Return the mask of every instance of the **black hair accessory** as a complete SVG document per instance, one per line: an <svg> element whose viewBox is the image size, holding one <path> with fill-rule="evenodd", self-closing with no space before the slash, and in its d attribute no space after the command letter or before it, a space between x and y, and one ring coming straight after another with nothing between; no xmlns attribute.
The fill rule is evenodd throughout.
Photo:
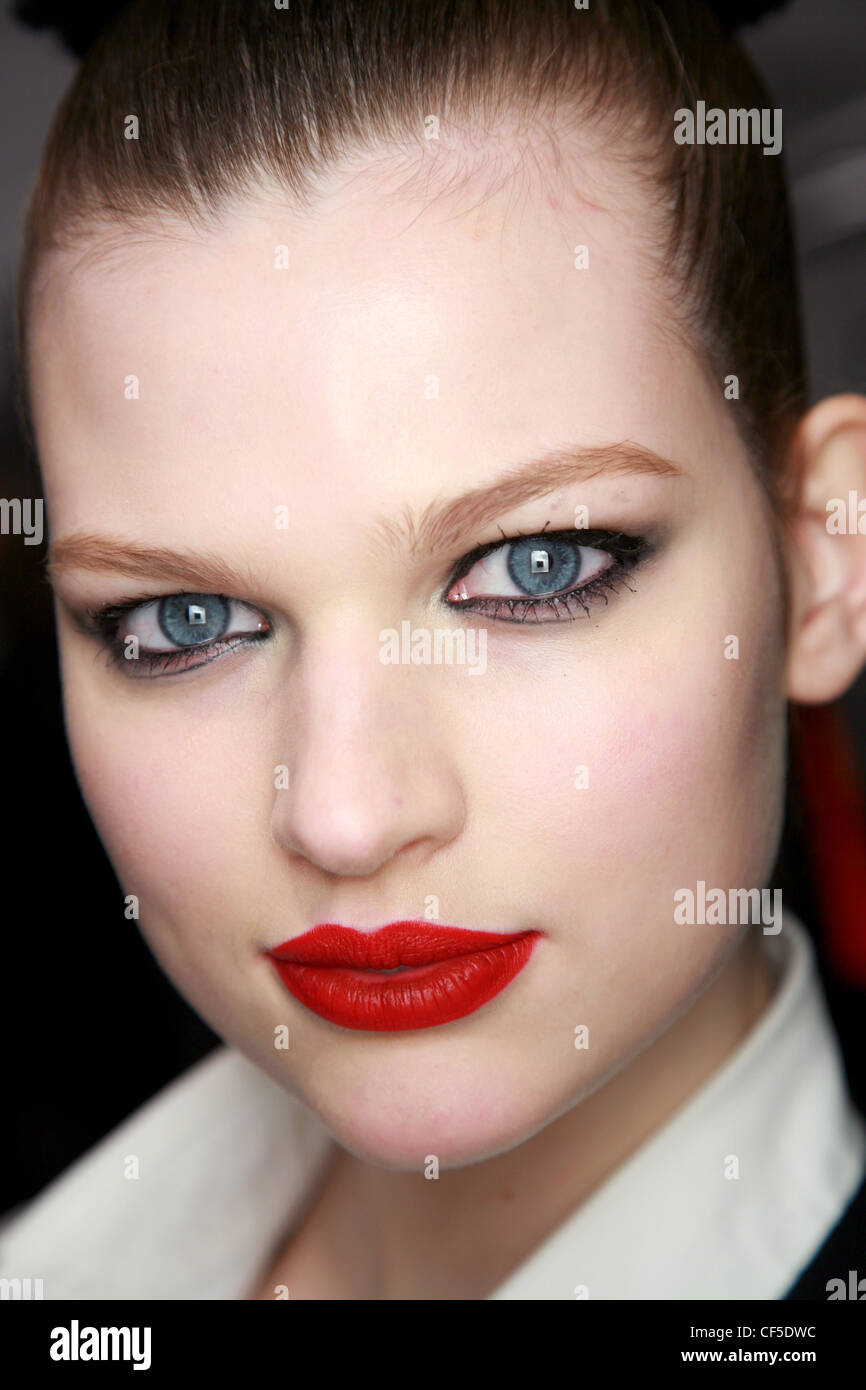
<svg viewBox="0 0 866 1390"><path fill-rule="evenodd" d="M783 8L789 0L707 0L708 5L714 12L719 22L728 29L735 29L755 22L773 11Z"/></svg>
<svg viewBox="0 0 866 1390"><path fill-rule="evenodd" d="M11 7L13 18L26 26L37 29L49 28L56 31L64 47L77 58L82 58L98 36L128 4L130 0L83 0L79 3L68 4L68 0L15 0Z"/></svg>
<svg viewBox="0 0 866 1390"><path fill-rule="evenodd" d="M78 58L82 58L98 35L127 5L131 0L81 0L70 5L69 0L13 0L12 13L16 20L30 28L50 28L57 32L65 48ZM706 0L720 21L727 29L734 29L754 22L774 10L780 9L789 0Z"/></svg>

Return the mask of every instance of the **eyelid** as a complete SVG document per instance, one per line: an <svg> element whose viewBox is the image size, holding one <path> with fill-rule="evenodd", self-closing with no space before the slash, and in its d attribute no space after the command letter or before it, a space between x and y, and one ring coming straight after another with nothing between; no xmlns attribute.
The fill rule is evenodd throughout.
<svg viewBox="0 0 866 1390"><path fill-rule="evenodd" d="M192 590L180 589L174 591L157 593L151 592L142 593L126 599L107 602L94 607L90 605L84 610L87 618L96 627L103 629L111 622L122 620L124 616L152 604L157 604L169 599L201 596L201 590L194 594ZM239 604L258 613L270 623L271 619L262 606L247 599L240 599L230 595L213 592L203 595L209 599L218 599L227 604Z"/></svg>
<svg viewBox="0 0 866 1390"><path fill-rule="evenodd" d="M614 550L613 542L632 543L637 553L647 545L644 537L611 528L591 528L579 529L574 527L557 530L533 530L510 533L495 540L475 547L461 558L453 569L445 587L446 592L460 579L464 577L478 561L494 551L525 538L572 541L579 546Z"/></svg>
<svg viewBox="0 0 866 1390"><path fill-rule="evenodd" d="M220 594L193 594L185 589L171 593L149 594L120 602L105 604L96 609L86 609L91 626L85 625L85 630L90 636L97 635L110 663L124 670L129 678L133 677L132 662L127 660L124 653L126 639L138 634L119 631L124 618L150 606L174 598L217 598L229 606L229 619L226 632L209 640L184 646L176 643L165 647L147 647L141 638L135 665L137 675L155 676L176 674L198 669L237 647L270 639L272 632L272 619L262 608L247 601ZM239 625L230 618L236 605L260 616L258 631L251 628L233 631Z"/></svg>
<svg viewBox="0 0 866 1390"><path fill-rule="evenodd" d="M448 611L491 617L497 622L524 623L534 613L536 622L560 622L578 616L577 609L588 616L593 605L602 598L608 603L608 594L617 592L621 583L649 555L657 549L658 542L634 533L596 528L570 529L559 531L535 531L523 532L477 547L461 560L453 572L444 593L444 605ZM465 579L479 562L491 554L526 539L538 542L540 549L547 542L557 541L573 544L577 550L600 550L612 556L613 564L586 581L548 594L510 596L502 594L471 595L458 601L448 597L453 587Z"/></svg>
<svg viewBox="0 0 866 1390"><path fill-rule="evenodd" d="M237 609L243 609L253 615L258 614L264 624L268 621L255 607L242 600L215 595L197 595L188 597L202 599L206 602L217 597L228 609L226 632L219 637L186 646L173 642L160 630L158 639L159 645L154 645L152 637L139 637L142 647L149 652L164 653L205 649L217 641L228 640L241 620L232 621ZM151 622L152 627L159 628L158 607L168 598L188 596L187 595L165 595L137 604L126 612L126 631L116 634L124 638L136 635L130 631L133 615L137 615L137 621L141 622L149 609L155 610ZM261 622L256 629L254 617L252 627L243 630L251 632L261 631ZM119 628L124 619L118 621ZM169 645L160 645L167 641Z"/></svg>

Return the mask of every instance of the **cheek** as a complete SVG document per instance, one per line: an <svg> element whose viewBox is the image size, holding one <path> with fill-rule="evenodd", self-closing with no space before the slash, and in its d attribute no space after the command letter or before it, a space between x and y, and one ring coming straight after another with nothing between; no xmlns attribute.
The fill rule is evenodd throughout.
<svg viewBox="0 0 866 1390"><path fill-rule="evenodd" d="M160 692L105 699L102 709L89 692L77 691L74 676L65 681L68 738L84 798L126 896L134 893L138 900L138 927L159 965L193 1007L225 1040L243 1044L235 1029L253 1012L257 976L250 968L261 924L258 890L272 868L267 858L273 787L271 747L266 746L260 699L222 689L219 706L204 693L194 716Z"/></svg>
<svg viewBox="0 0 866 1390"><path fill-rule="evenodd" d="M761 661L727 661L714 631L646 648L640 655L626 642L620 667L601 661L572 662L565 678L561 669L533 690L534 721L526 722L527 699L498 690L498 719L507 733L484 756L501 771L491 820L497 831L485 840L485 877L494 874L504 900L549 935L548 968L537 973L534 1000L538 1046L550 1048L550 1078L564 1076L560 1054L563 1020L587 1026L594 1043L581 1081L597 1081L640 1045L652 1039L699 992L740 938L739 925L683 925L675 919L676 893L703 880L708 887L762 888L771 870L781 822L785 737L784 704L778 695L772 645Z"/></svg>
<svg viewBox="0 0 866 1390"><path fill-rule="evenodd" d="M63 663L67 734L81 790L124 891L138 896L142 929L147 936L153 928L183 937L188 946L210 942L225 931L225 922L244 920L249 938L249 920L226 914L226 905L244 902L249 913L249 884L263 835L267 840L273 787L258 698L224 683L219 702L204 691L194 716L166 690L96 695L78 682L74 661Z"/></svg>
<svg viewBox="0 0 866 1390"><path fill-rule="evenodd" d="M507 735L490 759L500 770L496 844L522 847L520 876L544 893L540 905L564 931L589 936L603 922L605 950L634 949L636 923L660 936L673 926L674 893L703 879L708 886L762 887L771 869L781 825L786 724L777 680L782 661L772 605L739 622L740 658L727 659L725 615L706 608L707 622L689 626L667 620L671 631L638 648L634 640L621 643L622 657L574 658L545 676L543 691L536 683L528 700L524 686L498 691L499 720ZM532 721L505 718L507 708L536 711Z"/></svg>

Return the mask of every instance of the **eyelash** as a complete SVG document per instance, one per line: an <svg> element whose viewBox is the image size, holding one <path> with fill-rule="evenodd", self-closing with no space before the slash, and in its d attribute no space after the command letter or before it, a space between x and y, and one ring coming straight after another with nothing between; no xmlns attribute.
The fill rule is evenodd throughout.
<svg viewBox="0 0 866 1390"><path fill-rule="evenodd" d="M450 611L470 612L507 622L527 622L531 611L543 610L556 614L554 621L575 620L579 611L588 617L592 605L603 597L606 605L609 593L617 592L626 575L638 566L651 548L644 537L613 531L572 529L554 532L519 532L479 547L462 558L445 586L446 594L460 580L466 577L481 559L522 539L554 540L606 551L614 557L614 563L591 581L559 594L518 598L477 597L456 602L443 600ZM131 665L144 676L171 675L202 667L232 650L272 638L270 620L264 631L220 639L176 651L149 651L142 647L134 664L125 658L124 643L117 633L123 617L151 603L185 595L186 590L173 594L148 594L86 611L111 664L132 677ZM235 601L224 595L212 595L229 604Z"/></svg>
<svg viewBox="0 0 866 1390"><path fill-rule="evenodd" d="M183 596L187 591L180 591L175 594L148 594L118 603L104 605L97 609L88 609L87 614L99 637L110 663L132 678L180 674L187 670L198 669L209 664L231 650L269 640L271 633L270 621L262 613L267 625L264 631L239 634L235 637L221 637L206 643L176 650L149 650L141 646L134 662L125 657L123 640L117 633L124 616L149 604L171 598ZM229 605L235 601L224 595L207 595L216 598Z"/></svg>
<svg viewBox="0 0 866 1390"><path fill-rule="evenodd" d="M646 538L618 531L569 529L555 532L520 532L479 547L461 560L446 586L446 592L469 573L482 558L522 539L538 539L540 544L553 540L572 543L578 548L592 548L606 551L614 557L614 563L593 579L559 594L518 598L501 598L488 595L446 604L449 609L476 613L503 621L521 623L529 620L532 612L536 613L536 622L543 621L537 615L539 610L556 614L554 621L574 620L581 612L588 617L594 603L602 598L607 603L609 593L618 591L626 576L640 564L652 548Z"/></svg>

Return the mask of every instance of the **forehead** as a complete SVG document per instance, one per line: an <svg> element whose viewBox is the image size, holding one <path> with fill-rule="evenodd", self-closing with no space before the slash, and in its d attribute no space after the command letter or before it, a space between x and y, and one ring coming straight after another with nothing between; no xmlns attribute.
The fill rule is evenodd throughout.
<svg viewBox="0 0 866 1390"><path fill-rule="evenodd" d="M661 238L655 214L637 180L587 150L565 164L542 143L529 149L503 141L482 160L451 150L445 163L369 161L323 182L313 206L300 212L275 188L263 188L202 233L179 221L94 239L77 253L65 252L50 264L30 328L32 407L51 516L72 527L83 525L96 492L121 528L131 508L140 521L164 505L165 488L189 506L218 471L225 501L242 503L257 480L279 500L288 483L302 496L316 477L337 476L347 502L380 504L397 489L409 501L452 475L482 481L488 465L566 437L590 444L633 437L664 454L693 406L700 368L676 332L675 295L654 252ZM666 399L667 420L660 429L658 399Z"/></svg>

